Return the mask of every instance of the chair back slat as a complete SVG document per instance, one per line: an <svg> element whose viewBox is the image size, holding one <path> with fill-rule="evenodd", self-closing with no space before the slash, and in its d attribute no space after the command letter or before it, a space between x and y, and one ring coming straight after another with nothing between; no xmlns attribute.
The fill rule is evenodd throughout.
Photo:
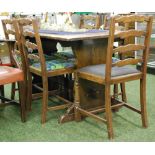
<svg viewBox="0 0 155 155"><path fill-rule="evenodd" d="M87 29L92 29L93 28L92 25L85 25L84 28Z"/></svg>
<svg viewBox="0 0 155 155"><path fill-rule="evenodd" d="M84 15L80 17L82 18L80 19L85 20L96 20L96 16L90 15Z"/></svg>
<svg viewBox="0 0 155 155"><path fill-rule="evenodd" d="M127 65L136 65L137 63L141 63L142 61L142 59L141 59L127 58L129 59L122 60L112 64L112 67L117 66L117 67L121 67Z"/></svg>
<svg viewBox="0 0 155 155"><path fill-rule="evenodd" d="M18 21L19 25L26 26L32 25L32 20L27 18L22 18L24 19L19 19Z"/></svg>
<svg viewBox="0 0 155 155"><path fill-rule="evenodd" d="M145 36L146 34L146 32L141 30L131 30L133 29L125 31L120 32L116 32L116 37L118 37L122 39L130 37L136 37Z"/></svg>
<svg viewBox="0 0 155 155"><path fill-rule="evenodd" d="M36 44L29 41L27 41L26 40L25 45L27 48L31 48L33 50L37 50L38 48L38 46Z"/></svg>
<svg viewBox="0 0 155 155"><path fill-rule="evenodd" d="M34 54L28 54L28 58L31 60L33 60L37 62L40 61L40 57L38 55Z"/></svg>
<svg viewBox="0 0 155 155"><path fill-rule="evenodd" d="M115 16L111 18L109 34L107 54L106 61L106 81L110 81L112 68L113 67L117 66L118 67L122 67L128 65L136 65L139 63L141 63L141 71L143 74L144 77L146 75L147 61L149 50L150 40L152 29L152 25L153 17L151 16L131 15L128 15L126 16ZM112 56L114 53L123 54L127 52L132 54L134 52L140 52L138 51L142 52L142 58L125 58L114 63L112 63ZM131 37L134 37L134 39L143 38L144 38L144 42L142 43L138 43L136 42L135 44L127 42L122 45L119 44L118 47L114 48L114 42L115 38L120 38L125 40ZM140 27L136 27L136 29L132 29L128 30L126 26L134 22L138 23L142 23L142 22L146 25L143 29ZM119 30L117 28L118 25L122 25L122 22L124 27L125 28L123 28Z"/></svg>
<svg viewBox="0 0 155 155"><path fill-rule="evenodd" d="M115 19L115 23L125 23L138 22L148 22L150 20L148 16L138 15L129 15L127 19L126 16L121 16Z"/></svg>
<svg viewBox="0 0 155 155"><path fill-rule="evenodd" d="M13 51L18 55L20 55L20 51L16 49Z"/></svg>
<svg viewBox="0 0 155 155"><path fill-rule="evenodd" d="M34 38L35 36L34 32L30 31L26 30L28 31L24 31L23 34L25 37L29 37Z"/></svg>
<svg viewBox="0 0 155 155"><path fill-rule="evenodd" d="M3 22L5 24L11 24L9 25L13 24L13 20L8 19L4 19Z"/></svg>
<svg viewBox="0 0 155 155"><path fill-rule="evenodd" d="M9 29L5 32L9 35L9 34L14 35L15 35L15 31L10 29Z"/></svg>
<svg viewBox="0 0 155 155"><path fill-rule="evenodd" d="M113 48L113 53L117 53L118 51L119 54L123 54L130 51L135 51L144 50L145 48L145 46L144 45L136 44L127 44L129 45L120 46L114 49Z"/></svg>

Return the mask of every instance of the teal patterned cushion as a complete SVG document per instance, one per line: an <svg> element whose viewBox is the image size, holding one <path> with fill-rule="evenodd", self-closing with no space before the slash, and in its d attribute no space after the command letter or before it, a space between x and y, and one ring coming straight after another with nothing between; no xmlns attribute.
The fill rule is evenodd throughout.
<svg viewBox="0 0 155 155"><path fill-rule="evenodd" d="M50 55L52 56L45 54L44 53L45 60L48 61L57 59L54 55ZM31 65L35 63L37 63L39 62L33 59L29 59L29 62ZM38 55L38 53L34 53L32 54Z"/></svg>
<svg viewBox="0 0 155 155"><path fill-rule="evenodd" d="M51 55L44 54L45 58L46 61L53 60L62 59L63 60L74 59L74 57L73 53L65 52L58 52L60 53L55 53ZM32 64L36 62L36 61L32 59L29 60L30 64ZM32 53L37 55L39 54L37 53Z"/></svg>
<svg viewBox="0 0 155 155"><path fill-rule="evenodd" d="M64 60L75 58L73 53L69 52L57 52L59 53L55 53L54 56L59 59L66 59Z"/></svg>
<svg viewBox="0 0 155 155"><path fill-rule="evenodd" d="M54 54L55 58L56 58L60 59L58 58L62 59L66 59L64 60L69 59L71 59L75 58L74 54L70 52L59 52ZM119 59L115 57L112 57L112 61L113 63L119 61Z"/></svg>
<svg viewBox="0 0 155 155"><path fill-rule="evenodd" d="M70 60L71 61L67 60L67 61L60 59L56 59L58 60L52 60L46 61L46 69L47 71L51 71L59 69L68 68L76 66L74 65L74 61ZM31 65L36 68L41 69L40 63L38 62L36 62Z"/></svg>
<svg viewBox="0 0 155 155"><path fill-rule="evenodd" d="M51 60L53 60L57 58L53 55L50 55L44 54L45 58L46 61Z"/></svg>

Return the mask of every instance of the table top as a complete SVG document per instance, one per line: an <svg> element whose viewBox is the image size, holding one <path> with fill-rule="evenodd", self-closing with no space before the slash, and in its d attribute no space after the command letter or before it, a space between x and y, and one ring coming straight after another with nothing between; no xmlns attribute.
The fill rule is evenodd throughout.
<svg viewBox="0 0 155 155"><path fill-rule="evenodd" d="M53 31L53 34L50 30L48 31L40 31L40 34L41 38L54 39L54 40L69 41L75 41L82 40L95 39L104 38L108 38L109 34L109 31L105 30L97 30L93 31L81 32L69 32L71 33L67 32L68 33L63 32L55 33Z"/></svg>

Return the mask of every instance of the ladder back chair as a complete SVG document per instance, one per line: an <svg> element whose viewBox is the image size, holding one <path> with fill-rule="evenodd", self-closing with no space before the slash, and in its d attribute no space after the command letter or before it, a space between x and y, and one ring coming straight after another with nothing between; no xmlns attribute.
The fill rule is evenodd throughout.
<svg viewBox="0 0 155 155"><path fill-rule="evenodd" d="M118 88L118 84L114 84L114 89L113 93L114 91L113 95L114 97L118 97L120 95L122 96L122 100L125 102L127 102L126 92L125 87L125 83L120 83L120 88L121 92L119 94ZM104 30L109 30L110 28L110 21L112 17L108 12L104 17ZM120 45L123 44L127 43L126 42L126 39L119 39L117 40L116 38L116 43ZM123 24L121 23L114 29L121 29L122 27L121 25ZM129 29L129 24L125 24L125 28L126 30ZM123 55L121 54L118 55L119 59L123 59ZM113 53L114 58L115 57L115 53ZM114 47L118 47L115 45L114 43ZM125 14L128 15L130 14Z"/></svg>
<svg viewBox="0 0 155 155"><path fill-rule="evenodd" d="M26 57L22 49L21 36L20 29L19 31L19 26L17 20L18 19L7 19L5 20L6 19L2 20L3 27L5 34L6 39L9 39L12 35L15 38L16 42L15 47L13 48L17 49L12 52L10 49L11 53L10 54L12 62L13 65L18 68L21 68L21 64L22 66L22 67L24 74L24 81L26 84L27 87L27 66L26 64L27 62L25 58ZM11 98L14 99L15 94L15 90L18 90L16 89L15 88L15 84L13 84L12 89ZM40 93L33 93L32 97L33 99L37 99L41 97ZM30 108L29 104L28 105L27 103L26 108L29 112L31 108ZM49 58L51 57L46 55L46 59L51 59ZM32 85L32 87L36 85L36 83ZM29 91L28 88L26 88L26 90L27 91ZM28 101L26 102L29 103L29 101L27 97L27 99ZM39 83L38 81L37 84ZM18 52L17 50L18 48Z"/></svg>
<svg viewBox="0 0 155 155"><path fill-rule="evenodd" d="M11 33L12 30L10 29L10 31L7 30L7 25L8 25L8 23L7 22L4 22L5 20L2 20L2 26L3 26L4 34L5 34L5 37L6 39L9 39L9 36ZM12 83L12 89L11 89L11 98L14 99L15 95L16 88L15 88L16 84L15 83ZM4 87L3 86L1 86L4 92ZM11 61L13 60L11 59L11 54L10 54L10 59L11 59ZM10 47L8 46L9 49L9 52L10 52ZM12 64L10 64L11 66ZM10 24L9 24L10 25ZM8 44L9 45L9 44ZM11 63L12 63L12 62Z"/></svg>
<svg viewBox="0 0 155 155"><path fill-rule="evenodd" d="M91 29L99 29L100 27L100 16L98 15L81 15L80 22L80 28Z"/></svg>
<svg viewBox="0 0 155 155"><path fill-rule="evenodd" d="M24 57L22 53L20 52L19 48L19 42L15 40L9 40L9 35L11 35L15 36L15 39L19 37L19 34L17 34L18 30L17 22L14 22L16 21L9 19L5 19L7 20L2 20L3 28L4 26L5 34L7 39L6 39L3 41L8 43L11 59L16 68L6 66L2 66L0 69L0 75L1 73L0 80L0 85L3 89L0 97L2 101L7 101L3 103L5 104L1 104L1 106L5 106L7 105L14 104L12 103L18 104L17 100L16 102L13 96L11 99L5 98L4 93L4 85L6 84L13 83L17 82L18 84L19 97L19 101L21 109L21 119L24 123L26 120L26 109L25 111L26 105L26 91L25 74L24 72L25 68ZM12 28L11 29L7 28L7 24L8 25Z"/></svg>
<svg viewBox="0 0 155 155"><path fill-rule="evenodd" d="M26 69L24 56L21 49L20 34L17 21L12 19L6 19L2 20L2 23L5 36L6 39L11 39L12 36L15 40L16 41L12 50L12 47L9 42L7 42L8 44L12 66L16 66L14 67L19 68L23 70L24 74L24 82L26 82L25 75ZM19 89L15 88L15 83L13 83L12 86L11 95L11 99L14 99L15 97L15 91Z"/></svg>
<svg viewBox="0 0 155 155"><path fill-rule="evenodd" d="M59 62L56 60L51 60L47 61L46 62L44 53L42 47L41 39L39 34L39 30L36 19L19 19L18 22L21 34L22 46L26 56L28 72L28 96L31 107L32 97L32 74L36 74L42 78L42 83L43 87L37 86L35 87L42 91L43 96L42 103L42 113L41 122L45 124L46 120L47 111L50 111L64 109L70 106L73 103L59 96L57 92L55 94L53 90L54 95L61 100L66 103L62 105L50 106L48 103L49 96L48 91L48 78L50 77L59 76L67 74L73 73L74 69L74 63L71 63L73 62L67 60L67 61L64 60ZM35 38L35 42L31 42L29 38ZM37 52L36 54L31 53L34 51L38 51ZM31 30L26 28L26 27L30 26Z"/></svg>
<svg viewBox="0 0 155 155"><path fill-rule="evenodd" d="M112 115L111 109L115 108L117 106L122 106L126 107L135 112L141 115L142 124L143 128L148 126L147 118L146 101L146 79L147 61L149 50L150 38L152 27L152 22L153 18L151 16L132 15L128 16L119 16L121 17L116 16L111 18L109 37L108 42L108 46L106 60L106 64L97 65L89 66L78 69L76 73L75 98L75 104L76 110L75 117L77 121L80 120L81 114L88 116L90 116L95 119L106 123L107 124L108 136L110 139L113 138ZM105 86L105 119L98 116L92 113L80 108L79 83L79 78L80 78L96 82ZM112 99L111 98L110 87L111 85L130 81L134 80L140 80L140 109L137 109L126 102L115 99L118 103L117 105L111 106ZM113 47L114 39L119 38L123 39L133 36L136 38L139 37L144 37L144 44L133 44L121 45L116 48ZM113 53L124 53L129 52L133 52L137 51L138 52L142 50L143 54L142 58L128 58L114 62L112 62L112 57ZM138 22L136 23L142 22L146 23L146 29L134 29L118 31L115 29L117 24L124 22L124 24L132 22ZM138 70L134 67L129 65L135 65L139 63L141 63L141 71Z"/></svg>

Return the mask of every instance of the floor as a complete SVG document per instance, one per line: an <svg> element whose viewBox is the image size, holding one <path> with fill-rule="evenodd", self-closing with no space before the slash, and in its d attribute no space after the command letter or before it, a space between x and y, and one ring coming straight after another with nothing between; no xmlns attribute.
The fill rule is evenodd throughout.
<svg viewBox="0 0 155 155"><path fill-rule="evenodd" d="M4 109L0 109L0 141L12 142L12 141L16 142L21 141L53 141L58 142L62 141L64 142L81 141L79 142L88 141L95 141L99 142L110 141L107 137L106 125L101 123L96 122L90 118L88 118L78 123L74 122L71 122L63 124L62 125L58 124L58 120L59 116L63 114L65 111L49 112L48 115L48 120L45 125L41 125L40 121L41 109L41 100L33 101L32 111L28 113L27 123L21 123L19 115L19 108L16 106L9 106ZM154 87L155 76L148 73L147 80L147 106L149 123L149 127L146 129L142 128L141 125L140 115L129 110L125 108L121 108L117 113L113 113L113 125L115 137L112 141L146 141L155 141L155 93L155 85ZM126 84L127 92L128 102L136 106L139 106L139 80L134 82L130 82ZM7 90L6 92L7 96L9 94Z"/></svg>

